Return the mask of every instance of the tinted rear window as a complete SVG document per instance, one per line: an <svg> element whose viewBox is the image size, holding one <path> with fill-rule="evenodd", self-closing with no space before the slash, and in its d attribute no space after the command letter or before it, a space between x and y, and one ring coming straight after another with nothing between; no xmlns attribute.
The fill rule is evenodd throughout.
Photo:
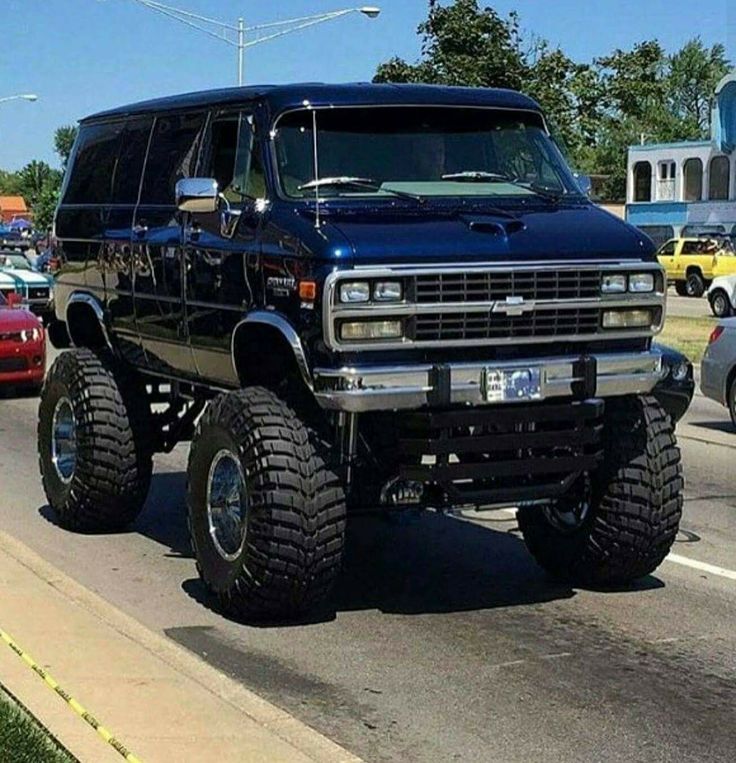
<svg viewBox="0 0 736 763"><path fill-rule="evenodd" d="M175 184L180 178L189 177L195 174L201 132L205 118L205 113L166 115L157 118L146 164L141 197L141 203L152 204L173 205Z"/></svg>
<svg viewBox="0 0 736 763"><path fill-rule="evenodd" d="M118 163L113 186L112 199L114 203L123 204L133 204L137 202L145 158L153 122L153 117L139 117L130 119L126 123L122 138Z"/></svg>
<svg viewBox="0 0 736 763"><path fill-rule="evenodd" d="M86 125L81 127L75 148L71 172L64 196L64 203L73 204L91 203L96 204L109 203L117 159L120 138L122 131L122 122Z"/></svg>

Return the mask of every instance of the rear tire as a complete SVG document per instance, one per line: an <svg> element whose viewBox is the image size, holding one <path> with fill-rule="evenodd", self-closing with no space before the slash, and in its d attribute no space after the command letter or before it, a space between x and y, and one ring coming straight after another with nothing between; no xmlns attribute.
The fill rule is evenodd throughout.
<svg viewBox="0 0 736 763"><path fill-rule="evenodd" d="M708 296L712 312L716 317L721 318L729 317L733 311L729 298L725 291L719 288Z"/></svg>
<svg viewBox="0 0 736 763"><path fill-rule="evenodd" d="M330 591L340 570L346 518L345 494L339 479L329 466L324 449L314 432L274 393L258 386L220 396L210 403L198 425L189 454L187 496L190 530L200 576L226 612L244 620L292 618L316 606Z"/></svg>
<svg viewBox="0 0 736 763"><path fill-rule="evenodd" d="M705 282L701 274L697 271L693 271L687 275L686 286L686 290L687 296L697 298L701 297L704 293L706 288Z"/></svg>
<svg viewBox="0 0 736 763"><path fill-rule="evenodd" d="M606 586L624 584L651 573L663 561L676 537L681 516L683 483L680 453L669 416L653 397L633 397L614 400L606 403L605 459L598 471L592 475L589 502L578 526L563 528L538 507L523 507L518 512L519 525L529 549L540 565L556 577L585 584Z"/></svg>
<svg viewBox="0 0 736 763"><path fill-rule="evenodd" d="M687 286L685 281L676 281L675 284L675 290L678 295L683 297L688 296Z"/></svg>
<svg viewBox="0 0 736 763"><path fill-rule="evenodd" d="M152 450L150 442L150 410L144 388L137 376L120 366L108 355L98 355L88 349L80 348L62 353L49 370L41 393L38 428L39 464L47 500L64 527L73 530L89 532L122 530L135 519L144 505L150 483L152 468Z"/></svg>

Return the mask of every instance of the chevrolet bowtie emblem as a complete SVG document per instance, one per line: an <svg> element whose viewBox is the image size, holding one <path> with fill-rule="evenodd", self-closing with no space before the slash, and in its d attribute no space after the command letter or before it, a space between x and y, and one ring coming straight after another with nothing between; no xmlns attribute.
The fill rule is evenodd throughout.
<svg viewBox="0 0 736 763"><path fill-rule="evenodd" d="M517 316L533 310L535 306L533 301L527 302L522 296L507 296L504 302L499 301L494 303L491 309L491 313L503 313L510 316Z"/></svg>

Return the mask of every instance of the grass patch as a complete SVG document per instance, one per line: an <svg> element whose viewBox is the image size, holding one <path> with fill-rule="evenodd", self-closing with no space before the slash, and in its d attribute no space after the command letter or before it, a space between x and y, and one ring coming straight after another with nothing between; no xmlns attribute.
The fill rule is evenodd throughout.
<svg viewBox="0 0 736 763"><path fill-rule="evenodd" d="M16 763L77 763L76 759L57 743L39 723L20 705L0 687L0 760Z"/></svg>
<svg viewBox="0 0 736 763"><path fill-rule="evenodd" d="M667 316L663 330L656 339L661 343L672 347L684 353L694 363L700 363L707 346L710 333L717 323L717 319L704 317L700 318L695 317Z"/></svg>

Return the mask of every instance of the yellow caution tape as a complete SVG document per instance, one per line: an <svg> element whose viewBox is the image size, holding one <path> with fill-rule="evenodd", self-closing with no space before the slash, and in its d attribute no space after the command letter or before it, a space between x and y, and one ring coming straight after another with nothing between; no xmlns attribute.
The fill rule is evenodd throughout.
<svg viewBox="0 0 736 763"><path fill-rule="evenodd" d="M27 653L4 631L0 628L0 636L13 652L18 656L60 697L65 701L68 706L97 732L105 742L112 746L128 763L142 763L140 759L131 752L103 726L99 723L95 717L90 713L76 700L71 696Z"/></svg>

